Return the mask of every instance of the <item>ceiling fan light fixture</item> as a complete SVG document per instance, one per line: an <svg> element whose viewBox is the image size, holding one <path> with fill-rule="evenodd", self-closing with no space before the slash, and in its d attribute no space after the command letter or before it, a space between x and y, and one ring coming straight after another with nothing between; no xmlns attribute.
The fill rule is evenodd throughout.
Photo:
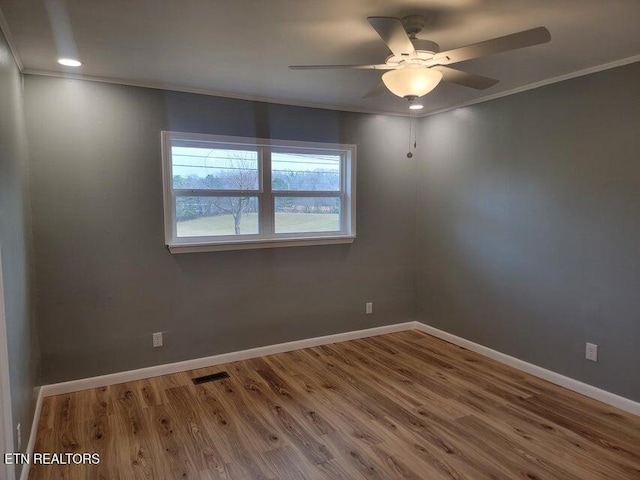
<svg viewBox="0 0 640 480"><path fill-rule="evenodd" d="M442 79L443 75L440 71L424 67L411 68L407 67L389 71L382 76L382 80L387 88L394 94L402 98L411 97L420 97L430 92L439 84Z"/></svg>

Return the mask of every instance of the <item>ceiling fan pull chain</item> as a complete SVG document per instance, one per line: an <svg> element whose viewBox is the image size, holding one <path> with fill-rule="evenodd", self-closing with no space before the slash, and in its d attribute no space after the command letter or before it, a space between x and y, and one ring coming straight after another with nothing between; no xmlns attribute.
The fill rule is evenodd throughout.
<svg viewBox="0 0 640 480"><path fill-rule="evenodd" d="M407 154L407 158L412 158L413 156L411 144L412 144L413 134L412 135L414 117L410 116L409 119L409 151ZM414 144L415 146L415 142L414 140Z"/></svg>

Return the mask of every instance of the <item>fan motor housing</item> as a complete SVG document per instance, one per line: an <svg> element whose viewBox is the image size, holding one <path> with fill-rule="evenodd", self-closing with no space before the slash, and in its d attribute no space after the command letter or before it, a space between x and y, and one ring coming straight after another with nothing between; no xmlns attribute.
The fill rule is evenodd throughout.
<svg viewBox="0 0 640 480"><path fill-rule="evenodd" d="M409 15L402 18L401 21L404 28L408 35L412 38L423 30L426 24L427 20L424 16L420 15Z"/></svg>

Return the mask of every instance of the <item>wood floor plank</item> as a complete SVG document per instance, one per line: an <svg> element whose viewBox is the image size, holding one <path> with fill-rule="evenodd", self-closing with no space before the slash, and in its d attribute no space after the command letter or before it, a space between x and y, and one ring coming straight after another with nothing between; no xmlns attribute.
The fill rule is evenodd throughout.
<svg viewBox="0 0 640 480"><path fill-rule="evenodd" d="M204 415L208 414L216 419L217 431L214 437L220 444L221 452L223 447L231 461L226 465L230 472L243 472L245 478L254 478L262 480L273 478L274 473L262 456L265 444L257 438L250 425L246 424L243 419L239 417L229 401L224 399L224 392L228 387L211 384L204 384L197 389L200 397L207 401L203 410ZM237 477L238 473L230 473L231 478L243 478Z"/></svg>
<svg viewBox="0 0 640 480"><path fill-rule="evenodd" d="M182 437L182 441L193 464L198 471L204 471L209 470L218 477L226 478L225 459L216 444L215 438L210 435L207 422L207 418L202 416L192 402L193 395L187 386L171 387L165 391L168 399L167 407L171 412L174 418L180 418L185 421L180 425L185 432Z"/></svg>
<svg viewBox="0 0 640 480"><path fill-rule="evenodd" d="M448 455L447 460L453 460L461 469L472 472L471 478L491 478L500 477L500 471L495 469L493 465L484 465L482 456L478 457L473 448L465 450L471 450L474 455L470 456L465 453L463 448L444 440L442 436L436 434L419 418L398 404L391 398L387 397L349 373L332 360L328 360L313 349L305 351L323 365L329 368L337 383L336 391L344 391L341 400L352 404L357 408L364 409L363 405L368 405L368 410L374 421L400 438L406 443L417 442L427 446L426 451L432 450L440 454L444 452ZM483 476L485 470L489 470L489 475ZM509 471L503 470L502 475L507 475Z"/></svg>
<svg viewBox="0 0 640 480"><path fill-rule="evenodd" d="M195 478L196 465L192 458L191 453L196 454L200 452L189 452L184 440L184 421L180 418L176 417L174 412L165 404L144 409L143 415L148 425L149 434L146 439L146 444L139 445L136 441L128 448L139 449L132 463L140 471L144 471L146 476L147 458L150 457L153 462L153 466L158 469L163 478Z"/></svg>
<svg viewBox="0 0 640 480"><path fill-rule="evenodd" d="M281 480L315 480L306 473L305 474L306 467L303 460L295 449L290 446L283 446L264 452L265 460L271 464L275 471L277 478Z"/></svg>
<svg viewBox="0 0 640 480"><path fill-rule="evenodd" d="M421 332L409 331L322 346L48 398L44 398L36 441L36 452L100 453L100 465L33 465L29 480L166 480L187 479L210 480L427 480L640 480L640 419ZM230 378L196 385L190 379L227 370Z"/></svg>

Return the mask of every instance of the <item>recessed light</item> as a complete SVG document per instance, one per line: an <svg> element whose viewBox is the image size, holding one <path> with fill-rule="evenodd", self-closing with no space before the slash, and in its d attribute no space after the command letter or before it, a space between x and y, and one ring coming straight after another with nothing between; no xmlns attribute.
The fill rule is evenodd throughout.
<svg viewBox="0 0 640 480"><path fill-rule="evenodd" d="M58 59L58 63L65 66L74 67L78 67L82 65L82 62L78 61L79 60L64 58L60 58L62 59Z"/></svg>
<svg viewBox="0 0 640 480"><path fill-rule="evenodd" d="M419 110L424 108L423 105L419 104L412 104L408 107L412 110Z"/></svg>

